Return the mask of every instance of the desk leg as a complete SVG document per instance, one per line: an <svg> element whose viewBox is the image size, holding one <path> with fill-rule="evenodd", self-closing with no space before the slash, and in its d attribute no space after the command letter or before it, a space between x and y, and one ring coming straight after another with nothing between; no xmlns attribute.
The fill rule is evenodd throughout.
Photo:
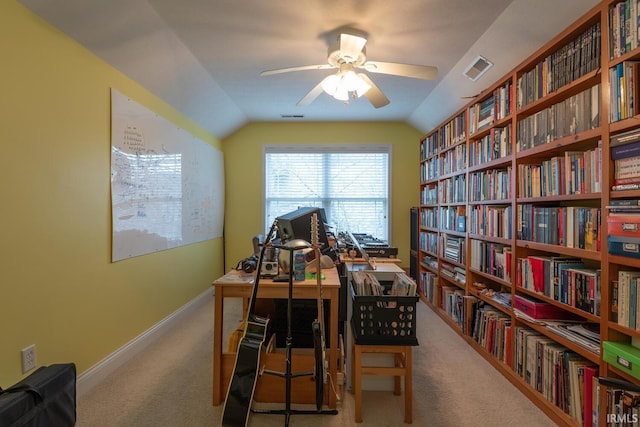
<svg viewBox="0 0 640 427"><path fill-rule="evenodd" d="M405 423L412 424L412 358L412 347L407 345L405 352L405 374L404 378L405 384Z"/></svg>
<svg viewBox="0 0 640 427"><path fill-rule="evenodd" d="M332 380L336 383L336 387L338 387L337 382L337 367L339 332L338 333L339 313L339 293L337 290L333 293L336 297L331 299L330 308L330 330L331 334L330 341L330 352L329 371ZM335 409L337 405L335 393L330 388L329 399L329 409Z"/></svg>
<svg viewBox="0 0 640 427"><path fill-rule="evenodd" d="M218 288L215 293L214 302L213 354L213 400L212 404L216 406L220 405L223 399L222 394L222 355L223 307L223 302L222 289Z"/></svg>
<svg viewBox="0 0 640 427"><path fill-rule="evenodd" d="M355 398L355 423L362 423L362 364L361 366L362 356L361 347L354 344L352 344L352 355L353 359L352 366L353 371L352 378L352 386L354 390Z"/></svg>

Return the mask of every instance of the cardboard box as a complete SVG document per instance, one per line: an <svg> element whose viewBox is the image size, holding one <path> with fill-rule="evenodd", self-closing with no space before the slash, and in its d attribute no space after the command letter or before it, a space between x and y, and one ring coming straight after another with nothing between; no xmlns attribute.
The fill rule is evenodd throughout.
<svg viewBox="0 0 640 427"><path fill-rule="evenodd" d="M603 358L606 362L624 372L636 378L640 379L640 349L625 342L621 342L603 341Z"/></svg>
<svg viewBox="0 0 640 427"><path fill-rule="evenodd" d="M535 319L560 320L568 320L579 319L579 317L572 313L567 311L560 307L525 296L519 295L515 295L513 303L513 307L518 310Z"/></svg>

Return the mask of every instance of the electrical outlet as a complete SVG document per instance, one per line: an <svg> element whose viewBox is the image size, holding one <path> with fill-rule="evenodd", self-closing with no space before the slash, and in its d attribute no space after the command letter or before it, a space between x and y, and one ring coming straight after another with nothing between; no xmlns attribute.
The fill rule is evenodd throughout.
<svg viewBox="0 0 640 427"><path fill-rule="evenodd" d="M32 369L36 368L36 349L35 344L33 344L21 350L22 362L22 372L25 373Z"/></svg>

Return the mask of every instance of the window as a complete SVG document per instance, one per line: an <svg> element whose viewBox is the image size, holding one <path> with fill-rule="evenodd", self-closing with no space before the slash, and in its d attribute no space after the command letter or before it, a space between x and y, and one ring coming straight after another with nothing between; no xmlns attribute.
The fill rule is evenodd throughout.
<svg viewBox="0 0 640 427"><path fill-rule="evenodd" d="M325 208L328 223L333 226L335 232L348 231L355 233L366 233L383 240L390 240L389 227L390 145L320 146L288 146L279 145L264 147L265 197L265 228L268 229L276 217L303 207L311 206Z"/></svg>

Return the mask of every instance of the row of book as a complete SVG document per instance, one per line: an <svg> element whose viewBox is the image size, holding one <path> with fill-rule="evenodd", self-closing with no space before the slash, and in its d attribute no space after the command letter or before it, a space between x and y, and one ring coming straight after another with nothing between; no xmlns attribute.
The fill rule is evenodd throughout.
<svg viewBox="0 0 640 427"><path fill-rule="evenodd" d="M517 122L517 136L516 147L518 152L542 145L561 138L570 136L600 127L600 95L601 85L597 84L588 89Z"/></svg>
<svg viewBox="0 0 640 427"><path fill-rule="evenodd" d="M524 74L517 80L517 108L519 109L539 99L584 75L600 67L600 50L601 30L600 23L598 22L571 41L538 63L535 68Z"/></svg>
<svg viewBox="0 0 640 427"><path fill-rule="evenodd" d="M437 136L437 131L421 140L420 147L420 159L425 160L433 155L437 154L439 146L438 144L439 142Z"/></svg>
<svg viewBox="0 0 640 427"><path fill-rule="evenodd" d="M545 256L539 255L531 255L525 258L517 258L517 269L516 286L531 291L538 293L558 302L574 307L588 313L599 316L601 308L601 278L599 269L588 268L579 258Z"/></svg>
<svg viewBox="0 0 640 427"><path fill-rule="evenodd" d="M610 6L608 14L609 30L609 55L610 59L615 59L638 47L638 43L640 36L640 31L639 27L640 21L640 11L637 4L637 0L626 0Z"/></svg>
<svg viewBox="0 0 640 427"><path fill-rule="evenodd" d="M421 250L436 254L438 253L438 235L437 233L421 231L419 240L420 248Z"/></svg>
<svg viewBox="0 0 640 427"><path fill-rule="evenodd" d="M485 205L478 205L470 207L469 218L469 233L493 237L508 239L512 239L512 205L505 206Z"/></svg>
<svg viewBox="0 0 640 427"><path fill-rule="evenodd" d="M577 206L555 207L538 206L531 204L522 204L517 206L517 239L594 251L601 251L601 209L592 207L581 207Z"/></svg>
<svg viewBox="0 0 640 427"><path fill-rule="evenodd" d="M464 292L465 291L457 287L449 286L441 286L441 301L440 306L451 319L464 331L467 317L467 310L466 297Z"/></svg>
<svg viewBox="0 0 640 427"><path fill-rule="evenodd" d="M443 150L466 140L466 122L465 113L463 112L452 119L439 128L437 134L439 150Z"/></svg>
<svg viewBox="0 0 640 427"><path fill-rule="evenodd" d="M638 282L640 278L640 271L626 270L619 270L617 280L612 281L612 299L611 304L612 320L617 322L618 324L635 330L640 331L640 290L638 287Z"/></svg>
<svg viewBox="0 0 640 427"><path fill-rule="evenodd" d="M504 363L511 365L512 353L512 336L511 317L493 307L481 300L477 300L474 304L473 311L473 324L471 336L475 341L489 353Z"/></svg>
<svg viewBox="0 0 640 427"><path fill-rule="evenodd" d="M597 365L538 332L526 327L516 327L514 331L515 347L514 371L520 376L533 388L543 395L550 402L571 416L579 425L592 426L598 415L598 399L594 397L594 385L597 381L599 370Z"/></svg>
<svg viewBox="0 0 640 427"><path fill-rule="evenodd" d="M609 121L614 122L632 117L638 114L640 110L638 103L638 97L640 86L638 79L640 76L640 62L636 61L624 61L609 69L610 89L609 93L610 111Z"/></svg>
<svg viewBox="0 0 640 427"><path fill-rule="evenodd" d="M439 198L440 203L460 203L466 201L466 176L462 174L440 181L438 186Z"/></svg>
<svg viewBox="0 0 640 427"><path fill-rule="evenodd" d="M468 180L469 182L469 201L475 201L498 200L506 200L512 198L511 183L512 169L510 166L502 169L491 169L479 172L469 174Z"/></svg>
<svg viewBox="0 0 640 427"><path fill-rule="evenodd" d="M434 205L438 203L438 187L435 183L431 185L428 185L423 187L420 194L421 204L426 205Z"/></svg>
<svg viewBox="0 0 640 427"><path fill-rule="evenodd" d="M436 302L435 301L435 289L437 280L437 276L435 273L428 271L420 271L420 278L419 282L421 287L420 288L420 292L426 299L432 303Z"/></svg>
<svg viewBox="0 0 640 427"><path fill-rule="evenodd" d="M420 210L420 222L421 226L431 228L438 228L438 212L437 208L424 208Z"/></svg>
<svg viewBox="0 0 640 427"><path fill-rule="evenodd" d="M439 161L438 157L433 157L421 163L421 179L423 182L437 179L439 175L439 171L438 164L439 166Z"/></svg>
<svg viewBox="0 0 640 427"><path fill-rule="evenodd" d="M506 125L508 126L492 128L487 135L477 140L470 141L469 146L469 165L472 166L480 165L490 161L506 157L511 154L511 124Z"/></svg>
<svg viewBox="0 0 640 427"><path fill-rule="evenodd" d="M636 427L640 422L640 393L631 390L627 390L615 387L608 386L606 389L606 415L605 419L607 427L611 426L616 427L620 426L627 427ZM592 424L594 427L596 424Z"/></svg>
<svg viewBox="0 0 640 427"><path fill-rule="evenodd" d="M511 281L511 264L512 252L510 246L480 240L470 239L471 258L470 263L470 267L475 270L488 274L509 282Z"/></svg>
<svg viewBox="0 0 640 427"><path fill-rule="evenodd" d="M466 144L463 143L455 146L454 148L444 151L438 156L438 170L442 174L450 174L466 168L467 157Z"/></svg>
<svg viewBox="0 0 640 427"><path fill-rule="evenodd" d="M600 141L596 148L584 151L568 151L560 156L555 156L538 164L518 164L518 197L539 197L597 193L602 191L602 145Z"/></svg>
<svg viewBox="0 0 640 427"><path fill-rule="evenodd" d="M461 232L466 232L466 220L465 207L461 206L447 206L445 207L440 207L440 213L439 211L440 219L440 226L442 230L456 231Z"/></svg>

